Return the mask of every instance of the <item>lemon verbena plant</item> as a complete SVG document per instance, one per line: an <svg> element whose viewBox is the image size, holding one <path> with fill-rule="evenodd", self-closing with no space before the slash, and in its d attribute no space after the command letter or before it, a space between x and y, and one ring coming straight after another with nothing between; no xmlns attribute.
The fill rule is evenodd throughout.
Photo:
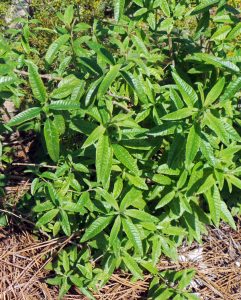
<svg viewBox="0 0 241 300"><path fill-rule="evenodd" d="M56 273L48 282L60 286L60 298L75 284L89 299L94 299L93 293L107 282L116 269L129 271L135 279L141 279L146 272L153 275L148 297L152 299L198 299L186 288L195 273L191 269L178 272L158 272L159 256L164 255L173 260L178 260L177 248L184 240L201 242L201 237L206 231L206 225L219 226L221 220L235 228L234 215L240 213L241 167L240 153L241 147L240 131L241 119L240 113L241 61L240 36L241 32L240 12L227 1L202 0L192 1L158 0L114 0L113 5L113 17L97 20L90 24L80 22L78 15L72 6L67 7L64 13L58 13L59 25L52 29L45 29L58 38L39 52L31 43L31 37L37 37L39 31L44 30L35 19L20 19L20 27L2 32L0 43L0 95L1 103L7 99L13 101L19 111L0 131L33 131L40 142L35 162L40 166L33 169L35 176L31 186L32 216L36 221L36 226L51 236L70 236L74 243L66 246L56 259L47 266ZM168 282L176 282L175 288ZM52 164L54 168L43 167Z"/></svg>

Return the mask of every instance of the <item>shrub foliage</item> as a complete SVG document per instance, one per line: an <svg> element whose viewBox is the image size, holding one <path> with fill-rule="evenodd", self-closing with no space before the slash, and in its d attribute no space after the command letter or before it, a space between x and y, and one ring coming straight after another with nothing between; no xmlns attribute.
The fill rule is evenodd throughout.
<svg viewBox="0 0 241 300"><path fill-rule="evenodd" d="M36 26L36 20L21 20L23 28L6 31L0 38L0 100L11 99L20 110L0 131L34 131L41 144L36 161L40 166L32 169L35 176L31 186L31 212L36 221L36 226L52 236L70 235L75 244L66 247L49 267L57 274L47 282L60 285L60 298L75 284L88 298L93 299L92 292L105 284L116 268L130 271L135 279L141 279L146 272L153 274L149 296L153 299L198 299L185 289L195 272L191 270L176 272L159 272L157 265L162 253L174 260L178 259L177 248L184 240L201 242L201 235L206 232L205 226L212 223L217 227L222 219L235 229L233 215L239 212L241 182L240 143L240 105L239 100L241 84L240 74L241 60L239 11L224 1L205 0L201 1L136 0L132 1L116 0L114 4L114 19L95 20L91 26L79 19L73 6L68 6L63 13L58 12L59 23L55 28L56 39L39 51L31 44L31 38L47 28ZM176 282L175 289L167 282ZM53 168L47 166L52 162Z"/></svg>

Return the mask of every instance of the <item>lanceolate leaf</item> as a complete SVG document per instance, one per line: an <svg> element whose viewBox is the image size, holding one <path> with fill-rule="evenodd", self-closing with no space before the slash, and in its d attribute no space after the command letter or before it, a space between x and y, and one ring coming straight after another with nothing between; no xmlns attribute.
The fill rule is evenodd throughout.
<svg viewBox="0 0 241 300"><path fill-rule="evenodd" d="M205 122L208 127L215 132L215 133L223 143L227 145L229 143L228 138L228 134L224 126L222 121L214 116L213 116L210 112L206 114L206 122Z"/></svg>
<svg viewBox="0 0 241 300"><path fill-rule="evenodd" d="M166 115L161 118L163 120L177 120L184 119L191 116L195 113L197 112L195 111L190 108L182 108L177 111L170 113Z"/></svg>
<svg viewBox="0 0 241 300"><path fill-rule="evenodd" d="M109 225L113 218L113 216L103 216L105 217L100 216L86 229L85 233L81 239L81 242L83 242L87 241L91 239L101 232Z"/></svg>
<svg viewBox="0 0 241 300"><path fill-rule="evenodd" d="M122 222L123 228L129 240L130 240L134 247L137 253L142 256L143 254L143 248L141 239L140 234L137 227L133 224L133 222L129 219L122 218Z"/></svg>
<svg viewBox="0 0 241 300"><path fill-rule="evenodd" d="M121 18L123 14L125 5L125 0L113 0L114 6L114 16L116 21L119 21Z"/></svg>
<svg viewBox="0 0 241 300"><path fill-rule="evenodd" d="M100 194L106 201L107 202L114 208L117 210L119 210L119 207L117 202L114 197L105 190L100 188L97 188L96 191L99 195Z"/></svg>
<svg viewBox="0 0 241 300"><path fill-rule="evenodd" d="M11 76L0 76L0 88L3 88L1 87L6 86L15 82L16 80L16 78Z"/></svg>
<svg viewBox="0 0 241 300"><path fill-rule="evenodd" d="M172 201L175 196L175 191L172 191L170 192L163 197L159 202L156 207L156 209L158 209L165 206L170 202Z"/></svg>
<svg viewBox="0 0 241 300"><path fill-rule="evenodd" d="M40 115L41 109L40 107L32 107L34 108L30 108L18 114L11 119L8 123L9 126L15 126L30 120Z"/></svg>
<svg viewBox="0 0 241 300"><path fill-rule="evenodd" d="M236 225L232 215L228 209L226 204L223 200L221 203L221 218L225 221L235 230L236 230Z"/></svg>
<svg viewBox="0 0 241 300"><path fill-rule="evenodd" d="M215 33L212 35L211 40L219 41L224 40L227 35L231 30L231 26L227 25L225 25L216 30Z"/></svg>
<svg viewBox="0 0 241 300"><path fill-rule="evenodd" d="M213 174L210 174L205 180L204 182L199 188L197 192L197 194L205 193L207 191L211 189L214 185L216 181L215 180L213 176Z"/></svg>
<svg viewBox="0 0 241 300"><path fill-rule="evenodd" d="M109 240L109 244L113 246L116 241L117 237L121 227L121 217L119 216L117 216L114 223L112 228L111 231Z"/></svg>
<svg viewBox="0 0 241 300"><path fill-rule="evenodd" d="M71 232L71 229L68 216L66 212L64 210L60 210L61 220L61 226L64 232L67 236L70 236Z"/></svg>
<svg viewBox="0 0 241 300"><path fill-rule="evenodd" d="M136 161L129 153L125 148L118 144L114 144L112 145L114 153L114 154L119 161L133 173L135 174L139 174L139 169L138 169Z"/></svg>
<svg viewBox="0 0 241 300"><path fill-rule="evenodd" d="M195 157L199 149L200 145L201 138L200 137L200 130L197 124L194 124L191 128L188 135L187 139L186 148L186 164L188 168L189 168Z"/></svg>
<svg viewBox="0 0 241 300"><path fill-rule="evenodd" d="M96 127L89 136L84 143L82 147L82 148L86 148L95 143L105 132L105 126L104 128L101 124L100 126Z"/></svg>
<svg viewBox="0 0 241 300"><path fill-rule="evenodd" d="M210 105L218 99L218 98L221 94L223 90L225 83L225 78L223 77L216 83L208 94L204 103L205 106L209 106Z"/></svg>
<svg viewBox="0 0 241 300"><path fill-rule="evenodd" d="M97 96L99 100L100 99L105 95L112 83L116 78L118 76L121 65L120 65L111 66L111 67L109 71L104 78L99 87Z"/></svg>
<svg viewBox="0 0 241 300"><path fill-rule="evenodd" d="M145 178L140 178L142 177L132 175L128 173L126 173L126 177L127 177L131 185L133 185L138 188L144 190L148 190L148 187L145 181L146 181Z"/></svg>
<svg viewBox="0 0 241 300"><path fill-rule="evenodd" d="M102 183L104 187L108 186L111 171L112 161L113 152L110 143L109 138L107 134L105 134L99 137L96 149L96 163L97 181Z"/></svg>
<svg viewBox="0 0 241 300"><path fill-rule="evenodd" d="M50 156L53 161L57 162L59 158L60 147L59 146L59 136L57 128L55 126L54 122L49 119L47 119L44 124L44 135L47 148L49 156Z"/></svg>
<svg viewBox="0 0 241 300"><path fill-rule="evenodd" d="M130 209L126 210L126 215L127 215L132 218L143 221L144 222L158 222L158 218L146 212L140 210L134 209Z"/></svg>
<svg viewBox="0 0 241 300"><path fill-rule="evenodd" d="M217 227L219 224L221 212L221 197L218 189L216 185L214 185L211 189L205 193L205 195L207 199L211 216L212 220Z"/></svg>
<svg viewBox="0 0 241 300"><path fill-rule="evenodd" d="M229 33L227 37L228 40L235 39L239 34L240 36L241 30L241 24L239 21L238 23Z"/></svg>
<svg viewBox="0 0 241 300"><path fill-rule="evenodd" d="M123 260L126 266L137 279L143 279L142 272L138 265L134 259L134 258L130 256L130 255L126 253L124 257L123 256Z"/></svg>
<svg viewBox="0 0 241 300"><path fill-rule="evenodd" d="M52 221L59 212L59 209L53 209L51 210L50 210L43 215L38 221L36 224L36 226L39 226L44 225Z"/></svg>
<svg viewBox="0 0 241 300"><path fill-rule="evenodd" d="M68 100L59 100L57 101L53 101L48 105L49 109L56 110L76 110L80 109L80 104L77 102L72 101Z"/></svg>
<svg viewBox="0 0 241 300"><path fill-rule="evenodd" d="M167 1L168 0L161 0L157 1L160 3L160 6L162 10L167 17L170 17L170 12L169 5Z"/></svg>
<svg viewBox="0 0 241 300"><path fill-rule="evenodd" d="M94 100L97 94L98 88L102 80L102 78L99 78L99 79L95 81L90 85L89 89L85 98L85 105L88 106L93 102L94 102Z"/></svg>
<svg viewBox="0 0 241 300"><path fill-rule="evenodd" d="M222 95L220 99L221 103L224 103L229 100L231 101L232 99L235 95L241 88L241 77L239 77L235 80L230 82L226 89L225 90L224 94Z"/></svg>
<svg viewBox="0 0 241 300"><path fill-rule="evenodd" d="M133 90L137 95L139 99L143 104L148 103L148 100L144 90L143 91L143 87L140 82L138 78L138 77L133 74L126 72L122 71L121 73L123 77L126 81L128 84Z"/></svg>
<svg viewBox="0 0 241 300"><path fill-rule="evenodd" d="M205 53L197 53L199 54L195 54L195 55L197 58L202 60L208 64L210 64L216 66L216 67L226 69L232 72L236 73L240 72L240 70L238 66L237 66L233 63L231 61L225 60L219 57L217 57L213 55Z"/></svg>
<svg viewBox="0 0 241 300"><path fill-rule="evenodd" d="M136 189L137 188L132 187L130 191L128 192L127 193L121 202L120 207L121 210L123 211L136 201L137 201L142 198L142 193L141 191Z"/></svg>
<svg viewBox="0 0 241 300"><path fill-rule="evenodd" d="M182 95L183 99L188 107L193 107L195 103L198 99L198 97L196 93L193 88L182 79L178 74L173 72L172 75L177 85L179 90Z"/></svg>
<svg viewBox="0 0 241 300"><path fill-rule="evenodd" d="M69 40L70 36L68 34L64 34L54 41L50 46L46 54L45 59L48 64L52 64L55 58L57 53L61 47L62 46Z"/></svg>
<svg viewBox="0 0 241 300"><path fill-rule="evenodd" d="M28 68L29 76L29 80L30 84L34 97L38 100L43 103L46 101L47 95L46 90L44 86L43 82L38 72L38 70L36 66L32 63L29 63Z"/></svg>
<svg viewBox="0 0 241 300"><path fill-rule="evenodd" d="M228 175L228 179L233 185L237 187L241 190L241 180L238 178L232 175Z"/></svg>
<svg viewBox="0 0 241 300"><path fill-rule="evenodd" d="M213 6L219 3L220 0L202 0L200 4L197 6L195 8L192 12L193 15L196 14L202 13L208 10Z"/></svg>

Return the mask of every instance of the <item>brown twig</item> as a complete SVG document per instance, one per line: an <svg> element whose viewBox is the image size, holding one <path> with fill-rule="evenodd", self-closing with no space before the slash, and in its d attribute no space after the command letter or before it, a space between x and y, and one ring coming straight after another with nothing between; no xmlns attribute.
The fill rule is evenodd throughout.
<svg viewBox="0 0 241 300"><path fill-rule="evenodd" d="M43 164L27 163L12 163L12 166L19 166L34 167L48 168L51 169L58 169L58 167L56 166L49 165Z"/></svg>
<svg viewBox="0 0 241 300"><path fill-rule="evenodd" d="M39 74L40 77L44 79L51 80L61 81L63 79L62 77L54 76L50 74ZM25 71L14 69L14 72L19 74L23 76L29 76L29 73Z"/></svg>
<svg viewBox="0 0 241 300"><path fill-rule="evenodd" d="M172 39L170 33L168 33L167 36L168 36L168 40L169 54L172 61L172 64L174 68L175 66L175 61L174 57L173 44Z"/></svg>

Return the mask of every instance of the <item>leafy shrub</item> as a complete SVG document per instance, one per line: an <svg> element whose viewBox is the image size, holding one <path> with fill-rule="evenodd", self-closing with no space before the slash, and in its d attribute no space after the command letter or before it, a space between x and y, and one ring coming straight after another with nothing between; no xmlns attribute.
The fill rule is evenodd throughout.
<svg viewBox="0 0 241 300"><path fill-rule="evenodd" d="M152 299L197 299L185 289L194 274L189 271L159 273L157 266L160 255L164 254L174 260L178 259L177 248L184 240L201 242L201 237L208 223L218 226L222 219L235 229L232 213L240 213L239 192L241 188L240 139L240 113L238 103L241 85L240 74L240 48L237 42L240 36L240 24L237 10L231 9L225 1L202 1L193 6L191 1L148 1L136 0L130 3L120 0L114 4L115 21L103 22L95 20L91 26L78 20L74 22L74 9L71 5L59 17L63 24L56 29L58 36L45 52L44 59L29 43L29 35L34 34L26 22L24 29L2 39L0 45L1 66L0 73L1 99L9 98L25 108L5 125L6 130L35 131L42 143L42 149L39 153L39 167L32 170L36 175L31 187L31 192L34 203L32 213L38 227L53 236L66 235L75 240L77 246L66 247L49 267L57 273L48 283L61 285L60 296L64 295L73 284L91 299L91 292L106 283L115 269L129 270L135 279L141 279L144 271L154 275L150 290ZM168 286L168 280L178 281L178 290ZM184 30L177 25L185 24ZM23 49L15 51L20 44ZM37 64L45 67L38 70Z"/></svg>

